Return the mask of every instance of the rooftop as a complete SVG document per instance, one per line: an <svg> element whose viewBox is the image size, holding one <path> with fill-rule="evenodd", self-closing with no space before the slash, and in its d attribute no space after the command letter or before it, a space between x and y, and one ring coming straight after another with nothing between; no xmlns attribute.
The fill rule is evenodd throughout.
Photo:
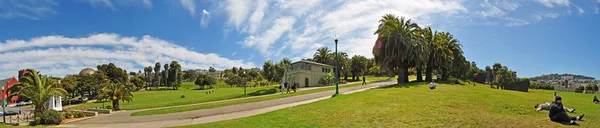
<svg viewBox="0 0 600 128"><path fill-rule="evenodd" d="M305 60L302 60L292 63L292 65L298 63L307 63L312 64L319 65L327 67L335 67L330 65L329 65L316 62L312 61Z"/></svg>

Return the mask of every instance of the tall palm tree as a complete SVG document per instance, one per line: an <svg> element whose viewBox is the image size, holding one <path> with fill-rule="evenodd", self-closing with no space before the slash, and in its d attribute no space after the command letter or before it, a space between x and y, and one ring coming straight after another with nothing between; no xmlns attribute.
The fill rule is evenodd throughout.
<svg viewBox="0 0 600 128"><path fill-rule="evenodd" d="M320 47L322 48L318 48L316 52L313 56L313 60L317 62L325 64L329 63L331 50L330 50L326 47Z"/></svg>
<svg viewBox="0 0 600 128"><path fill-rule="evenodd" d="M458 40L453 38L453 37L454 36L447 32L440 32L437 36L436 38L439 39L435 42L434 49L436 50L434 53L434 59L433 64L438 64L437 67L442 70L441 71L442 75L442 80L447 80L448 76L447 73L447 69L452 67L451 66L452 62L453 61L455 57L455 53L460 54L462 54L462 51Z"/></svg>
<svg viewBox="0 0 600 128"><path fill-rule="evenodd" d="M153 82L155 85L157 90L158 90L160 82L160 70L161 66L160 62L156 62L154 69L155 73L154 82Z"/></svg>
<svg viewBox="0 0 600 128"><path fill-rule="evenodd" d="M120 101L127 102L132 102L133 100L133 96L131 92L127 87L122 84L118 83L114 84L110 84L104 88L103 87L102 92L99 97L102 99L106 99L112 101L113 109L114 110L120 110Z"/></svg>
<svg viewBox="0 0 600 128"><path fill-rule="evenodd" d="M381 49L375 54L375 58L377 62L382 68L393 69L397 70L398 76L398 83L408 82L408 74L407 76L408 69L412 63L419 61L425 57L418 57L425 55L424 51L425 46L419 40L416 34L419 29L419 27L416 23L412 23L410 19L407 20L403 17L399 18L392 14L385 14L380 21L383 27L378 28L374 34L378 34L378 38L382 40L383 43Z"/></svg>
<svg viewBox="0 0 600 128"><path fill-rule="evenodd" d="M164 64L164 72L163 77L164 75L163 79L165 88L169 86L169 66L168 64Z"/></svg>
<svg viewBox="0 0 600 128"><path fill-rule="evenodd" d="M432 79L433 70L438 64L435 63L436 54L441 48L438 40L441 38L437 38L439 33L438 31L432 31L431 27L426 27L428 28L421 29L421 32L423 40L429 47L429 53L427 58L425 74L425 81L431 81Z"/></svg>
<svg viewBox="0 0 600 128"><path fill-rule="evenodd" d="M59 87L58 87L57 83L51 82L51 78L44 76L39 75L39 72L33 69L28 69L28 72L24 76L20 78L19 83L13 86L8 89L11 93L9 99L15 96L19 96L24 97L31 100L35 107L34 114L36 116L46 109L46 106L43 104L46 102L53 96L59 96L66 97L67 91Z"/></svg>

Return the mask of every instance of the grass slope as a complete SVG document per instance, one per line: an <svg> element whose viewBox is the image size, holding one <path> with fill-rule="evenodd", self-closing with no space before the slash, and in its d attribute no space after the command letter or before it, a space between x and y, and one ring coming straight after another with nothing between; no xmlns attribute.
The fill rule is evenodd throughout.
<svg viewBox="0 0 600 128"><path fill-rule="evenodd" d="M166 108L150 110L143 111L137 112L132 113L131 116L138 116L153 115L180 112L190 111L204 109L214 108L233 105L247 103L256 102L275 99L306 94L325 91L331 90L335 90L335 86L330 86L330 87L315 89L303 91L299 91L295 93L277 95L273 95L261 97L251 98L241 100L237 100L222 102L205 104L189 106L180 107ZM341 88L345 88L359 86L363 83L353 83L346 85L338 87ZM371 81L372 82L367 82L367 84L376 83Z"/></svg>
<svg viewBox="0 0 600 128"><path fill-rule="evenodd" d="M432 91L427 88L427 83L410 83L405 85L401 85L388 88L376 89L333 98L313 103L271 112L255 116L206 124L192 125L186 127L230 127L234 128L243 127L359 127L568 127L567 125L551 122L548 117L548 111L536 112L533 107L536 103L553 101L553 91L531 90L527 92L521 92L492 89L487 85L470 86L443 84L438 84L438 89ZM565 106L578 108L575 113L568 113L573 116L585 113L584 121L577 122L583 127L600 127L600 106L591 102L593 95L565 92L558 92L563 98Z"/></svg>
<svg viewBox="0 0 600 128"><path fill-rule="evenodd" d="M214 93L209 94L205 94L206 90L192 90L197 86L190 82L186 82L181 85L180 90L169 90L151 91L133 92L134 98L133 102L128 103L123 101L121 104L121 109L128 110L151 108L189 104L206 102L222 100L238 98L243 97L243 88L222 88L216 89ZM251 87L247 88L247 94L253 96L259 95L270 94L275 93L277 90L276 86L267 86L263 87L257 87L255 88ZM101 107L103 103L88 103L83 105L86 108L97 107ZM109 102L105 102L105 105L113 105ZM181 95L185 95L185 98L180 98ZM76 109L80 109L80 107L73 107Z"/></svg>

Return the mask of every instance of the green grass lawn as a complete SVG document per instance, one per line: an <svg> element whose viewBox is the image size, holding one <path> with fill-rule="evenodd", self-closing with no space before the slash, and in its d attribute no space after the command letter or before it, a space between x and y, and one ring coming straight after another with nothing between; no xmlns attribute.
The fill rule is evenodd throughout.
<svg viewBox="0 0 600 128"><path fill-rule="evenodd" d="M492 89L487 85L479 84L479 86L442 84L438 83L438 90L429 90L426 82L420 82L379 89L374 89L324 100L313 103L284 109L249 117L206 124L193 125L188 127L230 127L234 128L243 127L359 127L503 127L568 127L567 125L551 122L548 117L548 111L536 112L534 108L535 103L550 102L554 99L553 91L535 90L528 92L522 92ZM586 113L584 121L577 121L583 127L600 127L600 106L591 102L594 95L566 92L557 93L562 96L565 107L576 107L576 113L568 113L572 116L577 116Z"/></svg>
<svg viewBox="0 0 600 128"><path fill-rule="evenodd" d="M315 89L303 91L299 91L295 93L280 95L273 95L262 97L251 98L247 99L230 101L216 103L188 106L181 107L167 108L150 110L137 112L132 113L132 116L139 116L150 115L163 114L179 112L191 111L196 110L213 108L232 105L247 103L256 102L275 99L305 94L324 91L333 90L335 89L335 86L330 86L330 87ZM338 88L345 88L359 86L363 83L352 83L354 84L343 85L345 86L341 86ZM367 84L375 83L372 80L371 82L367 82Z"/></svg>
<svg viewBox="0 0 600 128"><path fill-rule="evenodd" d="M197 86L190 82L185 82L187 83L183 83L179 90L169 90L149 91L133 92L133 102L128 103L123 101L121 104L121 109L128 110L162 107L180 105L214 101L230 99L238 98L243 97L243 88L221 88L215 89L215 92L210 94L205 94L206 90L194 90ZM263 87L251 87L247 88L247 95L254 96L274 93L278 90L276 86L267 86ZM100 107L102 106L102 103L88 103L83 105L85 108ZM113 105L109 102L105 102L105 105ZM181 95L185 95L185 98L180 98ZM73 107L78 109L81 107Z"/></svg>

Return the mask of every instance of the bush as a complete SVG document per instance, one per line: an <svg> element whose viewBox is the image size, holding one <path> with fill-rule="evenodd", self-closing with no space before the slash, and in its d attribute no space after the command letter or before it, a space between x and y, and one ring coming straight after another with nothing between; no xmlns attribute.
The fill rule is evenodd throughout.
<svg viewBox="0 0 600 128"><path fill-rule="evenodd" d="M80 111L73 111L73 115L76 119L77 118L85 117L84 113Z"/></svg>
<svg viewBox="0 0 600 128"><path fill-rule="evenodd" d="M575 87L575 92L582 93L584 90L584 86L580 86L576 88Z"/></svg>
<svg viewBox="0 0 600 128"><path fill-rule="evenodd" d="M108 105L104 108L107 109L112 109L112 106Z"/></svg>
<svg viewBox="0 0 600 128"><path fill-rule="evenodd" d="M41 120L40 117L36 117L32 124L29 124L33 126L34 126L38 124L41 124Z"/></svg>
<svg viewBox="0 0 600 128"><path fill-rule="evenodd" d="M63 115L65 119L69 119L74 117L75 116L71 113L73 112L66 111L68 112L64 112Z"/></svg>
<svg viewBox="0 0 600 128"><path fill-rule="evenodd" d="M63 115L60 112L52 110L44 110L40 115L40 123L43 124L59 124L61 123L63 119Z"/></svg>

